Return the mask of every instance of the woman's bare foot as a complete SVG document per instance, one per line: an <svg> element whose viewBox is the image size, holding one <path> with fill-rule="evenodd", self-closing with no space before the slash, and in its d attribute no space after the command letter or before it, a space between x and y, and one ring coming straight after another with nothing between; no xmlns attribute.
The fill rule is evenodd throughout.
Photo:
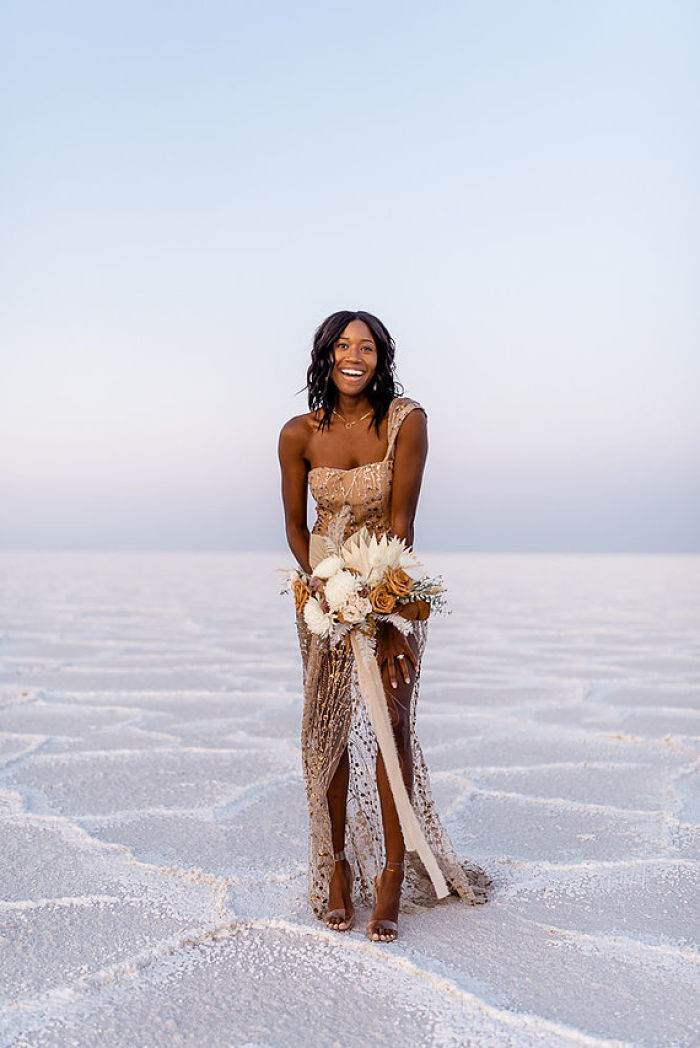
<svg viewBox="0 0 700 1048"><path fill-rule="evenodd" d="M327 926L332 930L341 931L349 930L352 926L354 921L354 908L352 900L352 888L354 877L352 869L343 852L336 853L336 860L329 887L329 899L328 910L324 919Z"/></svg>
<svg viewBox="0 0 700 1048"><path fill-rule="evenodd" d="M375 905L367 926L367 936L374 941L390 942L397 938L398 932L398 918L401 888L403 879L403 863L397 863L387 862L385 867L375 879Z"/></svg>

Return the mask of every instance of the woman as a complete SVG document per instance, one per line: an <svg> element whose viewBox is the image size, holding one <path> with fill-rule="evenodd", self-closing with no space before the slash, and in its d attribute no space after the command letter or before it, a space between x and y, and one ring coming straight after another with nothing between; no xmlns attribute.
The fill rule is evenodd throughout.
<svg viewBox="0 0 700 1048"><path fill-rule="evenodd" d="M309 855L309 895L313 912L335 931L349 930L354 923L353 886L356 881L360 897L374 904L366 933L373 941L395 940L402 883L406 910L435 902L435 892L423 862L413 850L406 853L397 803L410 804L440 871L441 884L470 904L486 902L489 877L476 866L459 862L435 808L423 754L414 731L421 661L427 636L427 621L415 621L406 637L391 622L379 625L376 651L400 767L406 790L403 802L391 791L383 755L360 693L353 652L343 644L331 648L310 632L300 612L296 620L302 657L305 698L302 726L302 756L310 820ZM416 401L398 395L394 371L394 341L380 319L363 311L340 311L329 316L316 331L306 385L310 411L287 422L280 432L279 449L287 540L302 570L310 574L327 552L324 536L335 521L346 539L363 525L378 536L389 532L413 545L414 520L428 447L426 411ZM317 518L310 534L307 523L307 486L316 500Z"/></svg>

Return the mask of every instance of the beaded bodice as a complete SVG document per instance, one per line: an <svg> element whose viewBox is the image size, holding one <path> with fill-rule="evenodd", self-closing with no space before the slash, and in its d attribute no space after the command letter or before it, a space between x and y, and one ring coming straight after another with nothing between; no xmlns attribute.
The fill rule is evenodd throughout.
<svg viewBox="0 0 700 1048"><path fill-rule="evenodd" d="M395 445L399 429L405 417L415 408L425 411L418 402L406 397L396 397L391 403L388 413L388 448L383 460L348 469L322 466L310 470L308 474L309 489L316 503L317 517L312 529L312 534L325 534L330 522L346 504L350 507L350 514L345 529L345 539L364 524L372 532L379 534L389 531L391 522L391 489L393 474Z"/></svg>

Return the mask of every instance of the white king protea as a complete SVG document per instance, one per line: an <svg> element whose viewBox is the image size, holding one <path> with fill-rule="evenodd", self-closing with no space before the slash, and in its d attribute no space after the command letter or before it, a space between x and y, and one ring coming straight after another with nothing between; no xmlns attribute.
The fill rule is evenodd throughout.
<svg viewBox="0 0 700 1048"><path fill-rule="evenodd" d="M413 578L422 567L412 550L407 549L404 541L395 537L389 539L383 534L378 541L375 535L370 533L364 526L350 538L341 548L341 554L345 567L355 569L371 588L380 582L388 568L401 568Z"/></svg>

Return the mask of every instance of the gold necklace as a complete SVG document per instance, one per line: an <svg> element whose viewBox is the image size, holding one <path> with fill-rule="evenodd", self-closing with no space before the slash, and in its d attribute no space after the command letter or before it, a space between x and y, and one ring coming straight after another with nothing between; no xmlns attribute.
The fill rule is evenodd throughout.
<svg viewBox="0 0 700 1048"><path fill-rule="evenodd" d="M333 407L333 411L344 423L346 429L350 429L354 425L368 417L372 413L373 409L371 409L359 418L351 421L347 421L342 414Z"/></svg>

